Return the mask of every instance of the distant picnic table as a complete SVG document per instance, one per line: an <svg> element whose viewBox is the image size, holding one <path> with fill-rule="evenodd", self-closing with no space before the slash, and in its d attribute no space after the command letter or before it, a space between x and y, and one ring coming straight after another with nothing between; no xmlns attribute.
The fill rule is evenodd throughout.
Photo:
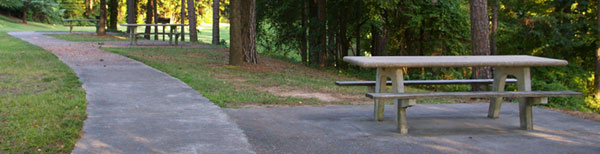
<svg viewBox="0 0 600 154"><path fill-rule="evenodd" d="M488 115L489 118L498 118L502 101L502 97L519 97L519 110L521 125L522 129L533 130L532 115L532 106L534 105L547 103L547 97L570 96L582 95L581 93L569 91L531 91L531 80L530 67L549 66L564 66L569 63L564 60L530 56L511 55L513 56L375 56L371 57L357 56L348 56L343 59L345 62L367 68L376 68L377 72L374 90L367 94L368 97L375 99L374 110L374 116L377 121L383 120L384 104L380 99L395 99L395 104L397 109L396 120L398 131L402 134L408 133L408 129L406 117L406 109L411 106L416 104L416 100L420 98L430 98L435 97L439 98L474 97L485 97L492 98L490 104ZM440 92L418 93L405 93L404 88L405 83L403 69L407 68L434 67L481 67L486 66L494 67L494 78L492 84L492 91L482 92ZM517 92L503 92L506 84L508 75L516 76ZM385 87L388 83L387 78L391 78L393 93L382 93ZM335 84L344 84L352 86L366 85L365 81L358 82L354 85L351 81L339 81ZM461 80L457 82L437 81L443 84L452 83L466 83L470 81L466 80ZM431 82L417 81L420 83L426 83L430 84ZM480 79L474 83L482 82Z"/></svg>
<svg viewBox="0 0 600 154"><path fill-rule="evenodd" d="M156 35L163 34L161 35L167 34L169 37L169 45L172 45L172 41L174 40L176 46L178 43L178 37L184 34L182 33L178 33L177 28L177 27L181 26L182 27L187 25L183 24L121 24L121 26L124 26L128 27L129 31L130 45L137 45L137 35ZM163 33L157 33L155 29L155 33L140 33L138 34L136 30L138 26L151 26L156 27L161 26L166 27L164 26L170 27L169 31L168 32L164 32L164 27L163 29ZM164 36L163 39L164 41Z"/></svg>
<svg viewBox="0 0 600 154"><path fill-rule="evenodd" d="M87 21L96 22L96 26L98 31L98 23L99 19L63 19L63 21L69 22L70 28L70 33L74 32L73 31L73 22L76 21Z"/></svg>

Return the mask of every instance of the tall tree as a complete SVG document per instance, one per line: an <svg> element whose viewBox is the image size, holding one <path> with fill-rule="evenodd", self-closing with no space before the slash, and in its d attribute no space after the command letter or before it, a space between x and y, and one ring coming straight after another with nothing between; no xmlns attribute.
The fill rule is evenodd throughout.
<svg viewBox="0 0 600 154"><path fill-rule="evenodd" d="M134 24L136 23L137 9L136 0L127 0L127 23L130 24ZM128 28L128 32L132 29Z"/></svg>
<svg viewBox="0 0 600 154"><path fill-rule="evenodd" d="M194 0L187 0L188 4L188 14L189 28L190 42L198 42L196 27L197 22L195 21L197 20L196 17Z"/></svg>
<svg viewBox="0 0 600 154"><path fill-rule="evenodd" d="M117 31L118 13L119 15L118 7L119 9L119 4L118 0L110 0L108 4L108 5L110 16L108 23L108 30L111 31Z"/></svg>
<svg viewBox="0 0 600 154"><path fill-rule="evenodd" d="M25 0L23 4L23 12L22 19L22 23L27 24L27 15L30 3L29 0Z"/></svg>
<svg viewBox="0 0 600 154"><path fill-rule="evenodd" d="M94 13L93 10L93 0L86 0L84 1L85 7L85 11L84 16L88 18L90 18L90 16Z"/></svg>
<svg viewBox="0 0 600 154"><path fill-rule="evenodd" d="M255 0L230 0L230 7L231 11L230 16L230 46L229 65L241 65L247 63L253 64L257 63L258 54L256 53L255 28L256 24L255 19Z"/></svg>
<svg viewBox="0 0 600 154"><path fill-rule="evenodd" d="M308 35L307 34L308 27L307 20L307 11L306 11L308 8L307 4L307 0L302 0L302 11L301 18L302 22L301 23L302 25L301 30L300 47L300 51L302 63L307 64L308 62L308 54L307 49L308 51L307 42L308 44L307 39Z"/></svg>
<svg viewBox="0 0 600 154"><path fill-rule="evenodd" d="M491 26L490 45L491 54L493 55L497 55L498 54L497 49L497 38L496 40L497 33L499 8L499 1L497 0L490 0L492 8L492 14L491 21L492 19Z"/></svg>
<svg viewBox="0 0 600 154"><path fill-rule="evenodd" d="M153 16L154 16L153 13L155 5L153 2L153 0L148 0L146 6L146 18L145 23L148 24L152 24ZM152 27L150 26L145 26L145 33L144 38L146 39L150 39L150 35Z"/></svg>
<svg viewBox="0 0 600 154"><path fill-rule="evenodd" d="M600 32L598 32L598 45L595 54L596 58L595 71L595 75L594 82L595 80L594 86L596 91L595 94L596 98L600 98ZM600 0L598 0L597 3L597 27L600 31Z"/></svg>
<svg viewBox="0 0 600 154"><path fill-rule="evenodd" d="M243 51L244 58L244 62L254 64L258 63L258 54L256 48L256 17L255 6L256 0L244 0L244 4L242 6L242 20L244 28L242 29L243 43L242 49Z"/></svg>
<svg viewBox="0 0 600 154"><path fill-rule="evenodd" d="M220 18L220 9L219 0L213 0L213 19L212 36L212 44L215 45L219 44L220 38L219 22Z"/></svg>
<svg viewBox="0 0 600 154"><path fill-rule="evenodd" d="M158 16L158 5L157 0L152 0L155 5L155 7L153 9L154 20L154 24L158 24L158 20L157 22ZM158 33L158 26L154 26L154 31L155 35L154 36L154 40L158 40L159 39L158 36L159 38Z"/></svg>
<svg viewBox="0 0 600 154"><path fill-rule="evenodd" d="M181 3L181 24L185 24L185 20L186 12L185 0L182 0ZM182 26L181 33L184 34L185 32L185 26ZM181 35L181 41L184 42L185 40L185 35Z"/></svg>
<svg viewBox="0 0 600 154"><path fill-rule="evenodd" d="M309 52L308 54L309 56L308 60L310 65L318 65L319 63L319 52L320 48L319 39L319 25L320 23L318 19L318 8L317 1L315 0L309 0L309 6L308 4L309 10L309 32L308 36Z"/></svg>
<svg viewBox="0 0 600 154"><path fill-rule="evenodd" d="M106 4L106 0L100 0L100 17L98 25L98 31L97 35L99 35L101 36L106 34L105 28L106 26L106 19L107 15Z"/></svg>
<svg viewBox="0 0 600 154"><path fill-rule="evenodd" d="M324 67L327 65L327 47L326 49L327 43L326 45L327 40L326 33L327 35L326 22L326 0L317 0L318 10L318 20L320 24L319 25L319 36L318 40L319 50L319 66Z"/></svg>
<svg viewBox="0 0 600 154"><path fill-rule="evenodd" d="M470 0L470 9L471 33L472 55L490 55L489 34L489 25L487 5L487 0ZM481 79L491 78L491 71L489 67L473 67L472 74L472 78ZM472 85L472 90L480 91L483 89L476 85Z"/></svg>

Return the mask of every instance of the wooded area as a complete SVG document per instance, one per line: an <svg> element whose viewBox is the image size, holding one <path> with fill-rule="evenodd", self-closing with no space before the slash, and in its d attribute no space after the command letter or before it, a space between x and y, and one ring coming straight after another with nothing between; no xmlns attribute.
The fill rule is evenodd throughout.
<svg viewBox="0 0 600 154"><path fill-rule="evenodd" d="M223 43L219 35L219 22L231 23L230 64L258 63L258 52L264 55L280 57L315 67L328 67L350 72L359 68L349 66L342 61L343 56L427 55L530 55L569 60L570 66L555 68L532 68L532 74L542 74L534 77L533 89L542 90L564 90L568 89L585 92L588 97L584 99L554 99L552 105L562 106L580 110L600 111L600 105L594 95L599 96L600 80L598 74L600 70L600 35L599 0L545 0L533 1L511 0L443 0L406 1L402 0L264 0L241 1L231 0L190 0L186 1L170 0L108 0L107 23L108 31L115 31L118 23L155 23L157 17L167 18L174 22L181 22L188 18L190 39L193 43L197 40L196 25L200 23L213 23L213 44ZM0 13L22 18L24 23L28 20L50 23L57 23L63 18L94 18L102 14L101 3L106 0L47 0L43 2L34 0L0 0ZM445 79L492 78L491 68L422 68L406 69L407 79Z"/></svg>

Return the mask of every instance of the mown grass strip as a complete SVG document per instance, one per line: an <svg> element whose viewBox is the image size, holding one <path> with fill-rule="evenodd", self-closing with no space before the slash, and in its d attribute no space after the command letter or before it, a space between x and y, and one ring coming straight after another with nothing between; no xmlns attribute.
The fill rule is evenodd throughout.
<svg viewBox="0 0 600 154"><path fill-rule="evenodd" d="M85 110L86 100L84 91L78 78L70 68L59 60L55 55L43 49L8 35L6 32L0 32L0 67L0 153L70 153L82 129L83 121L86 117Z"/></svg>

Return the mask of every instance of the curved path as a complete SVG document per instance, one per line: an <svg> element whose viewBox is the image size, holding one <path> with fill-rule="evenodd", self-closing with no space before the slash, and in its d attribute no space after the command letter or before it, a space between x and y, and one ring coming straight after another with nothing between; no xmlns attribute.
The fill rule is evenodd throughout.
<svg viewBox="0 0 600 154"><path fill-rule="evenodd" d="M10 35L17 37L52 52L73 69L79 77L83 84L88 102L87 109L88 118L84 121L83 134L75 146L73 153L254 153L243 131L217 106L181 81L141 63L125 57L98 49L96 42L70 42L44 35L37 32L11 32Z"/></svg>

